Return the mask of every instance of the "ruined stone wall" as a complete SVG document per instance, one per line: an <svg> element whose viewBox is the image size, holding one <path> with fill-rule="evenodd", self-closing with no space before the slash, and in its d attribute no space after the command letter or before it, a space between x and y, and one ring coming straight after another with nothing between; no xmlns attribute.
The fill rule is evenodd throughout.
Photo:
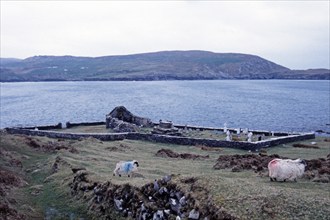
<svg viewBox="0 0 330 220"><path fill-rule="evenodd" d="M128 133L127 138L127 139L140 140L156 142L172 144L187 145L203 145L211 147L224 147L240 149L249 150L254 150L256 146L255 143L245 142L239 142L211 139L196 138L184 137L172 136L166 135L150 134L132 133Z"/></svg>
<svg viewBox="0 0 330 220"><path fill-rule="evenodd" d="M7 132L13 134L21 134L39 136L46 136L52 138L77 139L92 137L104 141L111 141L127 139L136 140L148 141L172 144L187 145L202 145L212 147L222 147L249 150L253 151L265 147L270 147L282 144L309 139L315 139L315 133L310 133L273 138L268 140L264 140L256 142L250 142L240 141L242 142L220 140L210 139L194 138L173 136L152 134L145 134L132 132L120 133L65 133L50 131L31 130L27 129L13 128L6 128Z"/></svg>
<svg viewBox="0 0 330 220"><path fill-rule="evenodd" d="M259 141L256 143L259 143L265 146L266 147L270 147L279 145L293 142L306 140L310 139L314 139L315 138L315 134L313 133L307 133L303 134L300 134L284 136L282 137L272 138L268 140Z"/></svg>
<svg viewBox="0 0 330 220"><path fill-rule="evenodd" d="M103 122L88 122L76 123L66 122L66 128L70 128L80 126L93 126L100 125L104 125L107 123Z"/></svg>

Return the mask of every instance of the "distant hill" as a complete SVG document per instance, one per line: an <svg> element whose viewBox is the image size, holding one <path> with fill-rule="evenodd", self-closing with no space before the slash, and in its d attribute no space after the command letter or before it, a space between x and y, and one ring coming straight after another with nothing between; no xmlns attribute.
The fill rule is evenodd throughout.
<svg viewBox="0 0 330 220"><path fill-rule="evenodd" d="M22 60L1 58L1 70L0 81L48 81L115 80L186 80L209 79L330 79L330 73L328 69L303 70L292 70L257 56L253 55L233 53L216 53L205 51L164 51L160 52L115 56L92 57L56 56L35 56Z"/></svg>

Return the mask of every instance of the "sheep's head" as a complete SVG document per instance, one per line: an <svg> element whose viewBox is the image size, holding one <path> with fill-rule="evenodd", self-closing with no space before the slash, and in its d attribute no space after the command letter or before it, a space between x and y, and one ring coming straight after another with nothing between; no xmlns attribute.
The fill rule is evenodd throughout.
<svg viewBox="0 0 330 220"><path fill-rule="evenodd" d="M135 164L138 168L139 166L139 164L137 160L133 160L133 164Z"/></svg>
<svg viewBox="0 0 330 220"><path fill-rule="evenodd" d="M301 160L300 158L300 163L304 165L306 168L307 164L305 160Z"/></svg>

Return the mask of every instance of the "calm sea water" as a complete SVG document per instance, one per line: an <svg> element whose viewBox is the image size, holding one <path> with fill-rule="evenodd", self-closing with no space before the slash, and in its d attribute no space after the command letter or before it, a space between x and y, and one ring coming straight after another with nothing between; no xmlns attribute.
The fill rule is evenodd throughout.
<svg viewBox="0 0 330 220"><path fill-rule="evenodd" d="M177 124L182 124L221 127L226 122L229 127L281 131L314 131L318 130L329 131L330 127L325 124L330 124L330 81L267 80L218 80L214 81L160 81L134 82L35 82L13 83L1 83L1 117L0 127L46 125L68 122L81 122L104 121L106 116L115 106L123 105L134 114L150 118L154 121L161 119L171 120Z"/></svg>

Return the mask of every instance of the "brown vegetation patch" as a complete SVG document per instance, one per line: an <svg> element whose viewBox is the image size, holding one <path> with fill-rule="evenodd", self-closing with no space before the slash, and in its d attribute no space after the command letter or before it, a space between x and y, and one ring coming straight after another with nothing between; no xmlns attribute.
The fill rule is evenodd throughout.
<svg viewBox="0 0 330 220"><path fill-rule="evenodd" d="M15 157L11 152L3 150L0 149L0 155L2 160L4 161L8 161L11 166L14 167L22 168L23 166L21 160L20 160L16 158Z"/></svg>
<svg viewBox="0 0 330 220"><path fill-rule="evenodd" d="M0 167L0 187L1 185L6 186L14 186L19 187L24 185L25 181L23 181L21 177L20 177L14 173L10 171L6 170L5 170Z"/></svg>
<svg viewBox="0 0 330 220"><path fill-rule="evenodd" d="M162 149L156 152L158 153L154 154L159 157L168 157L173 158L190 159L194 159L192 160L199 159L208 159L209 157L209 155L203 156L205 155L200 155L185 153L180 154L172 151L173 150L167 149Z"/></svg>
<svg viewBox="0 0 330 220"><path fill-rule="evenodd" d="M327 158L328 159L322 158L316 159L306 160L307 165L306 169L307 173L307 177L311 178L310 179L314 177L319 177L323 175L330 177L330 159L329 154Z"/></svg>
<svg viewBox="0 0 330 220"><path fill-rule="evenodd" d="M264 171L268 170L268 163L272 160L276 158L289 159L285 157L281 157L276 154L271 155L259 154L247 154L243 155L222 155L217 159L217 163L212 167L215 169L222 169L231 168L233 172L239 172L242 170L254 170L255 172ZM307 165L305 171L304 177L308 179L321 178L323 182L330 182L330 154L325 158L320 158L316 159L306 160L305 161Z"/></svg>
<svg viewBox="0 0 330 220"><path fill-rule="evenodd" d="M14 203L16 201L11 197L13 194L12 188L17 187L21 187L25 185L26 183L19 175L13 172L4 169L0 167L0 215L0 219L14 219L16 220L25 219L27 218L23 215L18 213L15 209L11 207L10 202Z"/></svg>
<svg viewBox="0 0 330 220"><path fill-rule="evenodd" d="M6 219L10 220L13 219L18 220L22 220L26 219L26 216L23 215L18 213L15 209L11 208L8 204L4 203L0 203L0 215L1 219L8 220Z"/></svg>
<svg viewBox="0 0 330 220"><path fill-rule="evenodd" d="M58 142L49 141L48 143L44 144L39 141L35 140L37 139L33 139L30 137L25 137L25 141L30 147L46 152L55 152L61 150L66 150L72 153L79 153L77 149L71 146L68 146L62 143L58 143L63 141L59 140L58 141Z"/></svg>
<svg viewBox="0 0 330 220"><path fill-rule="evenodd" d="M114 147L106 147L105 149L110 151L113 152L123 152L124 150L117 148L119 147L112 146Z"/></svg>
<svg viewBox="0 0 330 220"><path fill-rule="evenodd" d="M126 149L130 149L130 147L128 145L120 143L118 146L116 146L106 147L105 149L110 151L117 152L125 152Z"/></svg>
<svg viewBox="0 0 330 220"><path fill-rule="evenodd" d="M220 152L224 150L222 148L214 147L210 147L202 145L198 145L195 147L199 148L204 151L213 151Z"/></svg>
<svg viewBox="0 0 330 220"><path fill-rule="evenodd" d="M199 179L195 177L188 177L190 178L185 178L180 180L181 183L189 184L194 183Z"/></svg>
<svg viewBox="0 0 330 220"><path fill-rule="evenodd" d="M272 159L279 158L283 158L276 154L271 155L267 156L263 154L257 155L259 154L246 154L244 155L222 155L217 159L217 163L212 167L215 169L219 169L234 168L233 172L234 171L238 172L241 169L247 169L247 170L251 169L257 171L261 171L267 168L268 164Z"/></svg>
<svg viewBox="0 0 330 220"><path fill-rule="evenodd" d="M298 148L308 148L315 149L319 149L320 147L313 145L302 144L298 143L299 144L294 144L291 146Z"/></svg>

